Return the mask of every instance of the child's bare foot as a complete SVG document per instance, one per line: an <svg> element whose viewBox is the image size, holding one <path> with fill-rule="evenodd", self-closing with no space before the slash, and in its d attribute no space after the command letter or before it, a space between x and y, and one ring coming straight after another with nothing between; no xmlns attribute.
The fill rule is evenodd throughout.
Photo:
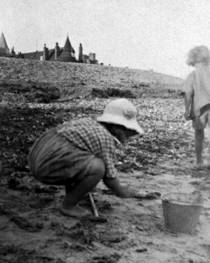
<svg viewBox="0 0 210 263"><path fill-rule="evenodd" d="M210 169L210 162L205 162L203 163L199 163L194 165L195 170L196 169L200 169L198 170L203 169Z"/></svg>
<svg viewBox="0 0 210 263"><path fill-rule="evenodd" d="M203 168L203 164L199 163L200 164L195 164L194 167L196 169L202 169Z"/></svg>
<svg viewBox="0 0 210 263"><path fill-rule="evenodd" d="M68 208L63 208L65 207L60 208L61 213L64 215L72 217L80 218L81 217L89 216L90 214L87 210L83 208L78 205Z"/></svg>
<svg viewBox="0 0 210 263"><path fill-rule="evenodd" d="M203 167L207 169L210 169L210 161L206 161L205 163L204 161Z"/></svg>
<svg viewBox="0 0 210 263"><path fill-rule="evenodd" d="M198 161L194 164L194 168L197 169L203 169L204 168L203 161Z"/></svg>

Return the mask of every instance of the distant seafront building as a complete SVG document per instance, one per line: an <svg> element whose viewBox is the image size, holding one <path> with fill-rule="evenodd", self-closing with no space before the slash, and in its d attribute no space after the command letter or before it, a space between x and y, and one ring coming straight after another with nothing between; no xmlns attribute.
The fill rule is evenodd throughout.
<svg viewBox="0 0 210 263"><path fill-rule="evenodd" d="M79 52L78 59L76 59L75 52L74 48L72 46L68 35L65 42L64 47L60 47L57 41L53 49L49 49L45 43L42 51L36 51L24 53L19 52L16 56L15 52L13 47L11 51L10 51L3 33L1 34L0 43L0 56L13 57L21 58L38 60L47 61L52 61L73 62L85 63L94 64L98 64L95 53L89 53L89 55L87 55L83 54L83 48L81 43L79 46Z"/></svg>
<svg viewBox="0 0 210 263"><path fill-rule="evenodd" d="M22 54L24 58L31 59L41 60L46 61L55 61L72 62L76 62L75 54L75 50L73 48L71 44L68 35L65 44L63 48L59 47L59 44L57 43L55 44L55 48L51 49L49 49L44 43L43 51L36 51Z"/></svg>
<svg viewBox="0 0 210 263"><path fill-rule="evenodd" d="M4 34L2 32L0 39L0 56L10 56L11 53L8 47Z"/></svg>

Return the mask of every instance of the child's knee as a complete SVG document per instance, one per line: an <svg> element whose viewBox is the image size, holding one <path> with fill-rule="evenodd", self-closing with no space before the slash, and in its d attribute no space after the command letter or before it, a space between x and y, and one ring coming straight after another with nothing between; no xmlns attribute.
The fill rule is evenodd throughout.
<svg viewBox="0 0 210 263"><path fill-rule="evenodd" d="M88 172L90 175L93 174L99 176L101 178L103 178L105 173L105 165L102 159L98 158L94 157L96 158L94 158L90 161L89 166Z"/></svg>

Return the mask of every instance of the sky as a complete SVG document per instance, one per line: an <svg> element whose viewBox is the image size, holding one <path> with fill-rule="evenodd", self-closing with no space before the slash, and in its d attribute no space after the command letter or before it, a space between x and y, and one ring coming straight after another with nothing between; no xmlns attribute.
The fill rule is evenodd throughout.
<svg viewBox="0 0 210 263"><path fill-rule="evenodd" d="M48 48L54 48L56 41L62 48L68 35L78 57L79 43L82 43L85 55L91 52L96 53L96 58L106 65L134 68L145 70L151 70L183 78L193 69L185 64L188 51L192 48L198 45L205 45L210 47L210 0L0 0L0 32L4 33L7 43L10 48L14 47L16 52L28 52L38 50L42 50L45 42Z"/></svg>

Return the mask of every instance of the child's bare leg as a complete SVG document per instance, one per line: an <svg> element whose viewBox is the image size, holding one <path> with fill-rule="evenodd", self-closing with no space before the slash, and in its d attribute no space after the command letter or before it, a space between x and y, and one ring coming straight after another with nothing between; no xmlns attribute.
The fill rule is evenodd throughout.
<svg viewBox="0 0 210 263"><path fill-rule="evenodd" d="M209 124L206 128L206 132L205 130L206 134L204 135L206 135L207 149L207 160L206 165L209 169L210 167L210 126Z"/></svg>
<svg viewBox="0 0 210 263"><path fill-rule="evenodd" d="M204 129L195 129L195 148L196 158L196 162L198 167L201 167L203 163L202 154L203 149L204 133Z"/></svg>
<svg viewBox="0 0 210 263"><path fill-rule="evenodd" d="M81 208L82 207L77 206L77 203L81 200L83 196L92 190L99 182L104 176L105 172L105 168L104 164L102 160L98 158L94 158L89 164L89 168L86 175L83 180L72 188L67 187L66 185L66 195L64 199L63 205L62 212L70 216L79 217L84 216L88 214L86 210Z"/></svg>

